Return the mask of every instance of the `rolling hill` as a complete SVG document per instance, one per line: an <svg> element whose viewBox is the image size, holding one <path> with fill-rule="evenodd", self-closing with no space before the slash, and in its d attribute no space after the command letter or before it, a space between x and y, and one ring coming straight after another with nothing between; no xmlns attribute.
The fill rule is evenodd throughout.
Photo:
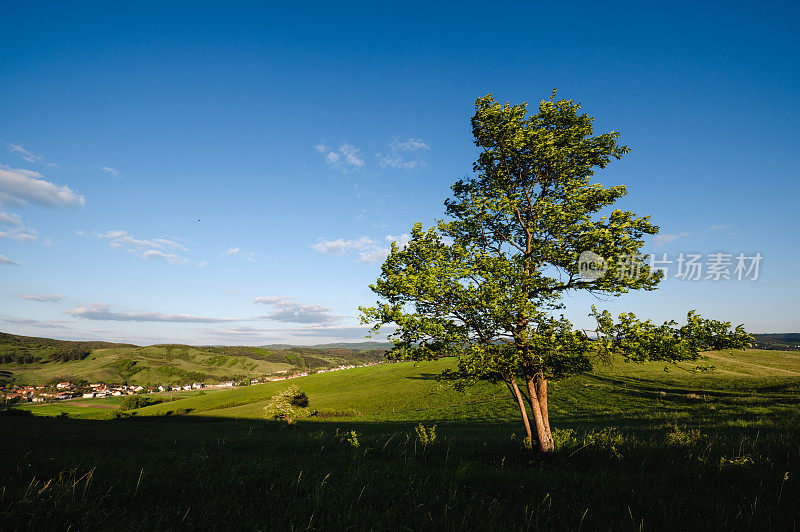
<svg viewBox="0 0 800 532"><path fill-rule="evenodd" d="M620 423L646 415L658 419L660 415L669 423L696 416L699 408L704 414L733 420L744 419L742 413L765 404L790 414L800 397L800 355L792 352L749 350L708 352L709 360L717 369L711 373L694 373L689 364L672 366L665 373L663 363L624 364L596 368L595 372L551 383L550 412L555 424L574 423L592 417L608 417ZM517 423L518 413L503 387L483 384L461 393L435 379L436 374L453 363L452 358L420 364L404 362L322 373L294 379L175 397L163 396L164 402L139 409L136 416L164 416L180 414L192 416L234 419L263 419L263 409L270 397L290 385L297 385L309 396L311 409L319 413L309 421L327 421L334 419L369 422L423 422ZM65 413L81 418L108 418L114 416L107 404L90 399L40 406L28 405L21 407L43 415ZM698 405L714 405L712 410Z"/></svg>
<svg viewBox="0 0 800 532"><path fill-rule="evenodd" d="M278 372L294 373L309 370L318 370L346 364L358 364L383 360L383 351L334 347L286 347L278 348L227 346L200 347L185 345L164 345L142 346L101 342L74 342L0 333L0 379L8 383L23 384L43 384L57 380L84 381L149 385L174 384L196 381L209 382L260 377Z"/></svg>

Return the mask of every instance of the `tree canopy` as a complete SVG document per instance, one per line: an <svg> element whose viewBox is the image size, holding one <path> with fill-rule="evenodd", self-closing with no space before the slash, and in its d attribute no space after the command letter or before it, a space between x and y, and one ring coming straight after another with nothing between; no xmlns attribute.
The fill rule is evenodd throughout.
<svg viewBox="0 0 800 532"><path fill-rule="evenodd" d="M536 114L529 115L526 104L498 104L490 94L477 100L471 127L479 153L472 175L452 185L453 196L445 201L446 218L427 230L417 223L405 248L394 244L372 289L381 299L374 307L362 308L362 320L377 330L384 324L395 323L393 357L423 360L457 355L457 368L441 374L461 388L482 380L505 383L519 407L528 437L533 441L525 399L534 418L540 449L553 450L547 411L547 379L589 371L595 358L621 355L635 361L656 359L674 362L699 359L701 350L720 346L741 347L751 339L740 327L732 331L729 323L704 320L691 312L686 326L678 328L674 321L658 326L625 313L616 324L607 312L591 311L598 324L595 336L579 331L557 311L564 308L563 296L577 290L615 298L631 290L655 290L663 276L639 259L645 236L659 232L648 217L610 207L628 192L624 185L607 187L592 181L594 174L630 150L619 142L619 132L594 134L592 117L580 111L581 105L571 100L555 100L555 93L540 103ZM603 268L596 276L581 273L581 255L587 252L603 259Z"/></svg>

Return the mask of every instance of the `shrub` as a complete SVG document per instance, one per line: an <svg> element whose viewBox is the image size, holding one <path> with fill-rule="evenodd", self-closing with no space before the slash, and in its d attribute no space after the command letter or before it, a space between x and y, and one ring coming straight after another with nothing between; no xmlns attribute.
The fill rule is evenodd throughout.
<svg viewBox="0 0 800 532"><path fill-rule="evenodd" d="M676 426L675 425L673 432L668 433L666 437L666 443L671 446L689 446L704 443L709 439L703 433L696 429L683 430Z"/></svg>
<svg viewBox="0 0 800 532"><path fill-rule="evenodd" d="M346 436L345 440L349 443L351 447L356 448L360 447L360 441L359 443L357 432L353 430L349 432L350 433Z"/></svg>
<svg viewBox="0 0 800 532"><path fill-rule="evenodd" d="M310 414L307 408L309 401L307 395L300 391L298 387L294 385L274 395L265 407L266 417L274 419L284 419L291 424L293 420L300 417L306 417Z"/></svg>
<svg viewBox="0 0 800 532"><path fill-rule="evenodd" d="M160 403L163 400L146 397L140 395L126 396L121 403L119 409L122 410L132 410Z"/></svg>
<svg viewBox="0 0 800 532"><path fill-rule="evenodd" d="M436 439L436 425L427 428L421 423L415 427L418 441L426 448L429 445L435 443Z"/></svg>

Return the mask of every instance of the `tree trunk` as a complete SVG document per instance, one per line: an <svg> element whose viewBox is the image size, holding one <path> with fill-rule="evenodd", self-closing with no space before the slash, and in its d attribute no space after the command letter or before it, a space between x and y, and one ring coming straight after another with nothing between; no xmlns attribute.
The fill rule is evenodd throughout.
<svg viewBox="0 0 800 532"><path fill-rule="evenodd" d="M554 443L549 422L548 403L547 379L545 379L543 375L540 374L536 382L537 386L537 392L547 438L550 452L554 450Z"/></svg>
<svg viewBox="0 0 800 532"><path fill-rule="evenodd" d="M542 408L542 403L536 388L533 377L526 377L526 380L536 427L540 450L545 453L554 451L554 445L549 428L549 420L547 416L546 395L546 384L543 390L544 392L544 408Z"/></svg>
<svg viewBox="0 0 800 532"><path fill-rule="evenodd" d="M526 431L527 437L532 449L533 444L532 433L530 423L521 393L513 375L510 379L510 386L517 401L520 409L523 422Z"/></svg>

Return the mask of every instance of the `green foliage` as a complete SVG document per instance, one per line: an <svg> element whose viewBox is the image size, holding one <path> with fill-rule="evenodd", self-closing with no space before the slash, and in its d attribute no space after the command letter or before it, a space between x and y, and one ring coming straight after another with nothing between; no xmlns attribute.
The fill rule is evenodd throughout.
<svg viewBox="0 0 800 532"><path fill-rule="evenodd" d="M138 361L129 359L121 359L114 365L117 371L124 379L128 379L143 369L143 366L138 366Z"/></svg>
<svg viewBox="0 0 800 532"><path fill-rule="evenodd" d="M592 313L598 324L599 341L597 342L600 352L610 356L615 354L620 355L633 362L654 361L676 362L681 361L694 361L702 358L701 352L708 350L741 349L751 346L755 339L740 325L732 329L730 322L723 322L701 318L694 310L687 313L687 324L679 327L675 320L656 325L649 320L640 321L633 314L624 313L619 316L619 321L615 323L608 311L599 312L592 306ZM701 371L707 370L714 366L700 365L696 368Z"/></svg>
<svg viewBox="0 0 800 532"><path fill-rule="evenodd" d="M294 419L306 417L310 414L307 408L309 404L308 398L305 393L301 392L297 386L293 385L274 395L267 404L264 409L267 417L274 419L285 419L290 422Z"/></svg>
<svg viewBox="0 0 800 532"><path fill-rule="evenodd" d="M562 295L573 290L587 290L598 294L619 295L631 289L654 289L661 278L643 265L634 276L620 276L613 265L605 276L589 281L578 276L578 257L590 249L613 264L625 257L636 255L643 244L642 236L659 230L645 218L619 209L604 217L597 214L627 193L624 186L606 188L590 181L595 171L626 154L629 148L617 144L618 132L593 135L592 117L579 113L580 105L570 100L542 100L537 113L528 117L526 105L499 105L490 95L476 101L476 113L472 119L473 133L481 154L474 166L475 176L454 183L453 197L445 202L448 221L440 221L436 227L424 231L419 223L412 230L412 239L404 250L394 246L373 289L385 302L362 310L363 321L378 329L383 324L396 323L394 356L430 359L446 355L461 355L459 371L446 376L466 385L480 380L509 381L511 376L528 377L538 374L558 376L590 370L591 343L566 320L551 315L560 308Z"/></svg>
<svg viewBox="0 0 800 532"><path fill-rule="evenodd" d="M667 434L665 442L669 445L676 446L694 446L708 443L708 437L698 429L690 429L686 430L682 429L676 425L673 431Z"/></svg>
<svg viewBox="0 0 800 532"><path fill-rule="evenodd" d="M425 449L427 446L435 443L437 438L436 431L436 425L425 427L421 422L415 427L415 431L417 436L417 441L422 444Z"/></svg>
<svg viewBox="0 0 800 532"><path fill-rule="evenodd" d="M164 400L140 395L133 395L131 396L126 396L120 404L119 409L122 410L132 410L160 403Z"/></svg>
<svg viewBox="0 0 800 532"><path fill-rule="evenodd" d="M617 209L603 216L627 192L625 186L604 186L592 180L595 173L630 150L619 143L619 132L594 134L593 117L580 112L581 105L571 100L555 100L555 90L551 99L540 102L537 113L529 115L527 105L500 105L490 95L477 99L471 127L479 153L472 175L452 185L453 196L445 202L447 219L428 229L414 224L408 245L401 249L394 243L377 280L370 288L381 298L373 307L361 307L362 322L371 324L375 333L385 324L397 324L389 338L395 342L391 357L424 360L458 356L457 367L439 375L462 389L482 381L506 384L521 406L524 394L514 389L519 378L530 388L552 379L590 371L597 359L609 362L620 356L635 362L658 360L674 363L700 359L702 349L746 348L753 339L739 326L731 330L730 323L707 320L690 311L685 327L671 321L659 326L624 313L616 324L607 312L592 311L598 323L599 341L592 340L557 313L564 307L563 297L574 290L615 297L633 290L654 290L664 276L639 259L645 236L659 232L648 217ZM578 264L582 253L590 251L603 257L609 269L595 278L582 277ZM539 440L549 438L548 429L539 424ZM528 396L532 409L542 408L537 398ZM540 441L543 451L552 447L549 443Z"/></svg>
<svg viewBox="0 0 800 532"><path fill-rule="evenodd" d="M351 447L356 448L360 448L360 443L358 439L357 431L353 430L346 434L345 440Z"/></svg>

